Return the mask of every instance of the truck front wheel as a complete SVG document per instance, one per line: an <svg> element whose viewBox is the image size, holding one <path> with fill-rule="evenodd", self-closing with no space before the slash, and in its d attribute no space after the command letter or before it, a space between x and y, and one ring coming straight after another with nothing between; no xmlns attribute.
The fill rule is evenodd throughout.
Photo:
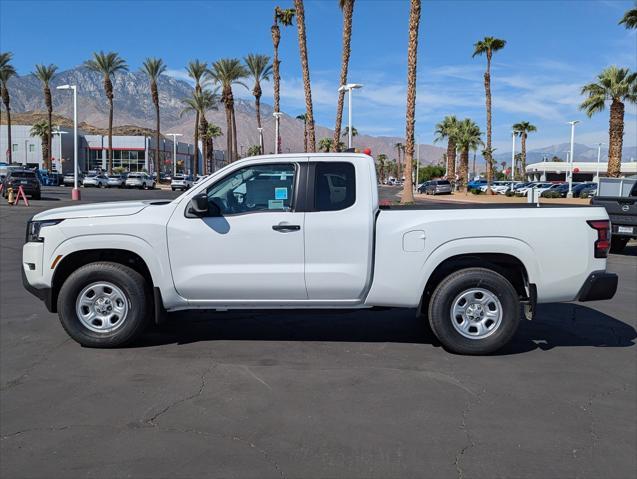
<svg viewBox="0 0 637 479"><path fill-rule="evenodd" d="M520 319L520 303L516 290L506 278L492 270L483 268L468 268L451 273L436 288L430 300L428 314L431 327L436 336L447 350L458 354L481 355L490 354L507 344L516 332Z"/></svg>
<svg viewBox="0 0 637 479"><path fill-rule="evenodd" d="M131 342L141 334L147 325L150 308L150 299L145 279L136 271L119 263L105 262L96 262L83 266L71 274L65 281L60 290L57 303L60 321L70 337L83 346L89 347L110 348L121 346Z"/></svg>

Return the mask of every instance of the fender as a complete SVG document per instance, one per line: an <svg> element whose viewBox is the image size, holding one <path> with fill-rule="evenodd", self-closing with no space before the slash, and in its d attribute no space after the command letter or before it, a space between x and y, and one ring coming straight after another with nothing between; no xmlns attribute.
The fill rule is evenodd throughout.
<svg viewBox="0 0 637 479"><path fill-rule="evenodd" d="M129 251L138 255L146 263L153 282L153 286L160 289L162 299L165 307L169 308L176 304L181 304L186 302L175 290L169 266L167 251L158 250L142 238L133 235L119 234L112 234L81 235L72 237L61 242L55 249L48 260L50 265L60 254L64 258L65 256L78 251L86 250L117 249ZM47 281L51 285L55 269L45 269L48 276Z"/></svg>

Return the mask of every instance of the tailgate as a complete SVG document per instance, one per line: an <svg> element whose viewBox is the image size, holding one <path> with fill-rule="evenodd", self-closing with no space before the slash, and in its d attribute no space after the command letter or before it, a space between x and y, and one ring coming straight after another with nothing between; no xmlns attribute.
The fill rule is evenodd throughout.
<svg viewBox="0 0 637 479"><path fill-rule="evenodd" d="M637 197L594 197L591 203L596 206L603 206L606 210L613 225L619 224L637 226Z"/></svg>

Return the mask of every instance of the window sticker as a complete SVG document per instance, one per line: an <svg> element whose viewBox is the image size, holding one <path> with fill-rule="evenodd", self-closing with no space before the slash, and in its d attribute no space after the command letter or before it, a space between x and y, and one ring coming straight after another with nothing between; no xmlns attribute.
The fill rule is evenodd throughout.
<svg viewBox="0 0 637 479"><path fill-rule="evenodd" d="M284 201L282 200L268 200L268 209L284 209Z"/></svg>
<svg viewBox="0 0 637 479"><path fill-rule="evenodd" d="M280 188L275 188L275 200L287 200L288 198L288 189L285 187L278 187Z"/></svg>

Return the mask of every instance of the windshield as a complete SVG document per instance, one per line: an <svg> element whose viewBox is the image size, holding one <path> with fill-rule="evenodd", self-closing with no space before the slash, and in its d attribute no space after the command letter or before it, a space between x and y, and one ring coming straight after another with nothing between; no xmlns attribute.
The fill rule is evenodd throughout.
<svg viewBox="0 0 637 479"><path fill-rule="evenodd" d="M36 176L34 172L29 172L26 171L22 172L11 172L11 177L14 178L35 178Z"/></svg>
<svg viewBox="0 0 637 479"><path fill-rule="evenodd" d="M134 174L129 174L128 176L129 180L131 178L139 178L143 175L139 174L132 173Z"/></svg>

